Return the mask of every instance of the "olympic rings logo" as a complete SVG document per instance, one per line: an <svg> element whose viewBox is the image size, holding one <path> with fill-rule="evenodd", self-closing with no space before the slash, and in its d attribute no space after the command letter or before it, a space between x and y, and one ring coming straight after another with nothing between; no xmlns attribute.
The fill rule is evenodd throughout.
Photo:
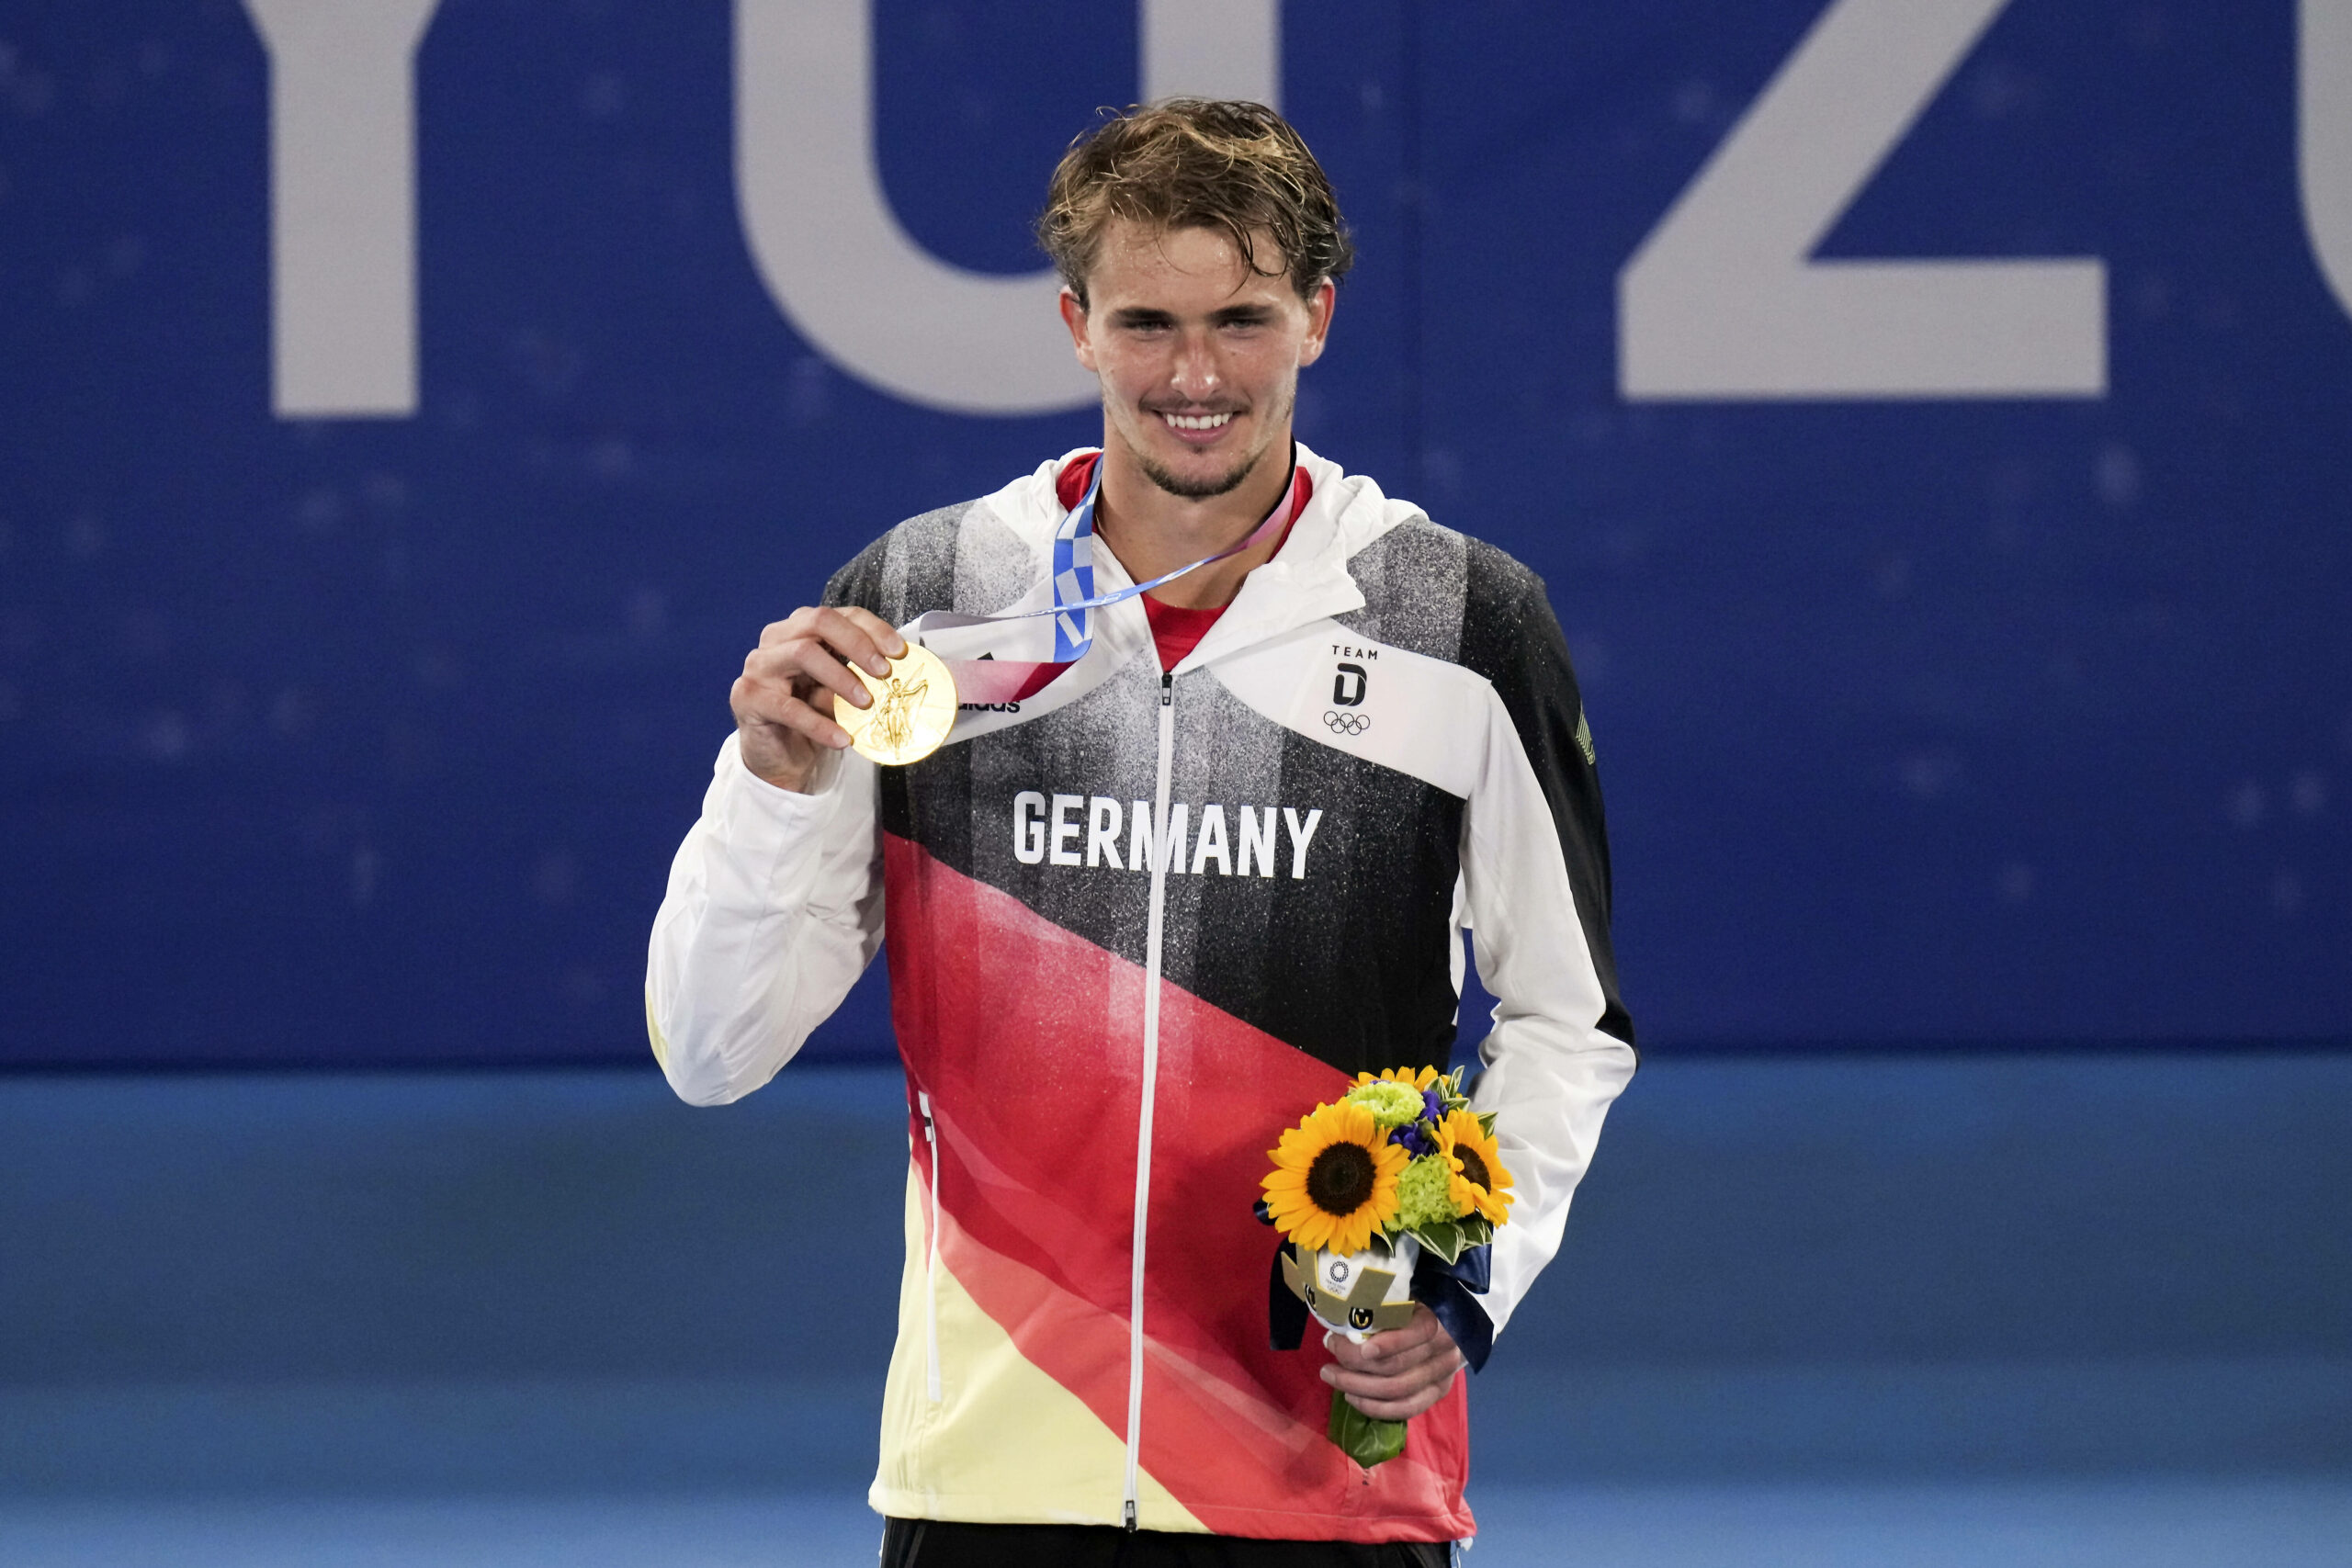
<svg viewBox="0 0 2352 1568"><path fill-rule="evenodd" d="M1340 713L1335 710L1327 710L1322 718L1328 728L1339 735L1352 737L1361 735L1369 728L1372 721L1370 716L1359 713Z"/></svg>

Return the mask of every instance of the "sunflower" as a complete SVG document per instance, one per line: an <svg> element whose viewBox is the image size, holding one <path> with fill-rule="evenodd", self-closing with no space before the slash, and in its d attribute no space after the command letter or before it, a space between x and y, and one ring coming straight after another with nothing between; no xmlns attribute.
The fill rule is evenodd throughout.
<svg viewBox="0 0 2352 1568"><path fill-rule="evenodd" d="M1497 1139L1482 1127L1475 1112L1458 1109L1448 1112L1439 1130L1439 1153L1447 1158L1455 1173L1450 1184L1450 1196L1465 1217L1474 1213L1497 1224L1504 1222L1515 1195L1510 1190L1513 1180L1500 1160Z"/></svg>
<svg viewBox="0 0 2352 1568"><path fill-rule="evenodd" d="M1304 1248L1349 1253L1364 1249L1373 1234L1398 1212L1398 1181L1409 1156L1388 1141L1367 1107L1344 1101L1318 1107L1295 1128L1284 1132L1270 1156L1277 1168L1262 1179L1268 1209L1277 1228Z"/></svg>

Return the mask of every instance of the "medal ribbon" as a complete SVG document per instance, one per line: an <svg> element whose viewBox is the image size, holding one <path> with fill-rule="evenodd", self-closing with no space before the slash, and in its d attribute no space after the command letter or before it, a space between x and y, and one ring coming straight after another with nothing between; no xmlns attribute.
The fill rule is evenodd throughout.
<svg viewBox="0 0 2352 1568"><path fill-rule="evenodd" d="M1295 521L1311 493L1311 480L1295 464L1283 496L1262 522L1231 547L1146 581L1097 595L1093 567L1094 523L1104 462L1098 453L1083 499L1065 515L1057 528L1053 550L1053 604L1046 608L989 615L968 615L941 611L928 612L906 628L914 640L922 641L926 633L1051 616L1052 653L1050 660L943 659L956 682L959 703L1008 703L1036 691L1086 654L1092 641L1092 611L1122 603L1204 567L1240 553L1276 535Z"/></svg>

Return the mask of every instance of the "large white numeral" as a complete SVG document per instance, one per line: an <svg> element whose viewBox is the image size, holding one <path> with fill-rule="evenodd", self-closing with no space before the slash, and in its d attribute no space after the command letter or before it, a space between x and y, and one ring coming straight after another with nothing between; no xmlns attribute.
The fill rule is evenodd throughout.
<svg viewBox="0 0 2352 1568"><path fill-rule="evenodd" d="M1091 377L1077 366L1055 310L1059 281L1050 267L1015 276L981 274L941 261L910 237L888 207L874 149L871 0L736 0L736 186L750 249L771 295L802 334L838 366L894 396L925 406L970 413L1024 414L1086 406L1100 396ZM1278 73L1278 0L1143 0L1141 78L1146 98L1184 93L1273 100Z"/></svg>
<svg viewBox="0 0 2352 1568"><path fill-rule="evenodd" d="M1620 275L1620 390L1628 400L2099 396L2106 391L2105 268L2098 259L2022 261L1814 261L1812 254L2008 0L1836 0Z"/></svg>
<svg viewBox="0 0 2352 1568"><path fill-rule="evenodd" d="M2352 0L2301 0L2299 50L2300 134L2300 181L2306 228L2320 266L2340 305L2352 313Z"/></svg>
<svg viewBox="0 0 2352 1568"><path fill-rule="evenodd" d="M417 406L415 182L413 59L437 0L245 0L269 57L273 403L279 417L409 415Z"/></svg>
<svg viewBox="0 0 2352 1568"><path fill-rule="evenodd" d="M1280 107L1280 35L1277 0L1139 0L1140 75L1146 99L1189 96L1248 100Z"/></svg>

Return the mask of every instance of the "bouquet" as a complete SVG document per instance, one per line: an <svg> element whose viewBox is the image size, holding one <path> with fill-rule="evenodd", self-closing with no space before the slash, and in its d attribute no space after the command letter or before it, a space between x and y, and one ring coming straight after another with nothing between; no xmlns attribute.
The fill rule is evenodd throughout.
<svg viewBox="0 0 2352 1568"><path fill-rule="evenodd" d="M1263 1179L1259 1213L1288 1239L1280 1259L1283 1280L1317 1319L1357 1342L1411 1319L1413 1273L1423 1250L1453 1266L1466 1251L1487 1245L1513 1200L1511 1177L1500 1161L1492 1115L1474 1112L1461 1089L1461 1070L1446 1075L1426 1067L1363 1075L1339 1100L1317 1106L1268 1153L1275 1167ZM1407 1423L1366 1417L1333 1389L1329 1431L1332 1440L1368 1468L1402 1452Z"/></svg>

